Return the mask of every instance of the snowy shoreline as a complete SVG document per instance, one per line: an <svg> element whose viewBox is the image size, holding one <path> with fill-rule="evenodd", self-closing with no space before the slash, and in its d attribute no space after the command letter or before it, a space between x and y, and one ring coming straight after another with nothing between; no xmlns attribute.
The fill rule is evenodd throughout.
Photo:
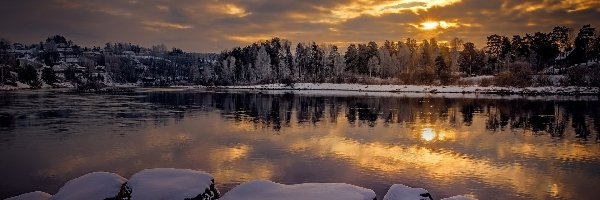
<svg viewBox="0 0 600 200"><path fill-rule="evenodd" d="M353 84L321 83L298 83L290 85L280 84L246 85L228 86L204 86L200 85L186 86L177 86L179 85L160 87L144 87L138 84L109 85L108 88L123 88L147 90L151 90L155 89L162 90L172 89L191 90L196 89L219 90L242 91L294 91L298 92L307 91L311 91L308 93L322 93L327 94L331 93L344 94L344 92L375 93L410 94L471 94L494 95L542 96L547 95L578 96L595 96L600 95L600 88L596 87L560 86L532 87L519 88L517 87L507 87L489 86L485 87L479 86L434 86L412 85L375 85ZM20 85L16 87L4 85L0 87L0 91L36 90L39 89L74 89L75 87L71 85L61 85L61 87L54 88L49 86L45 86L41 88L33 88Z"/></svg>
<svg viewBox="0 0 600 200"><path fill-rule="evenodd" d="M500 87L492 86L488 87L472 86L430 86L408 85L373 85L351 84L317 83L297 83L292 85L278 84L253 85L247 86L218 86L214 88L221 89L246 90L297 90L336 91L380 92L399 93L414 93L451 94L455 93L466 94L495 94L508 95L512 94L527 95L596 95L600 94L600 89L596 87L578 87L574 86L562 87L550 86L552 87L528 87L524 88L508 87Z"/></svg>
<svg viewBox="0 0 600 200"><path fill-rule="evenodd" d="M222 195L216 187L213 175L205 172L188 169L157 168L143 170L133 175L129 180L117 174L106 172L92 172L69 181L54 194L38 191L31 192L8 198L6 200L67 200L90 199L112 199L147 200L160 199L181 200L185 199L196 200L235 200L239 199L252 200L278 200L282 199L299 200L325 199L338 200L377 200L374 190L345 183L303 183L291 185L287 185L265 180L256 180L242 183ZM382 200L427 199L432 199L431 195L428 190L421 188L415 188L400 184L393 184ZM444 200L476 200L472 197L459 195L441 199Z"/></svg>

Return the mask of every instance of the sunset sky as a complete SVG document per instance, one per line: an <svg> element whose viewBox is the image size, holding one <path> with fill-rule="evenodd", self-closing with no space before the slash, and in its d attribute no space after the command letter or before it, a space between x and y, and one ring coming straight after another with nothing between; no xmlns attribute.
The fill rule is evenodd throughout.
<svg viewBox="0 0 600 200"><path fill-rule="evenodd" d="M564 25L578 29L585 24L600 25L600 0L385 0L86 0L23 0L15 1L5 0L0 2L0 36L10 40L30 43L37 42L51 35L61 34L79 44L87 46L100 46L107 42L127 42L148 46L159 44L181 48L187 51L206 52L216 52L236 46L243 45L277 36L297 42L335 43L341 46L356 42L403 40L407 37L422 39L435 37L442 41L457 37L474 42L479 46L484 45L486 36L495 33L506 35L521 34L539 31L547 32L557 25Z"/></svg>

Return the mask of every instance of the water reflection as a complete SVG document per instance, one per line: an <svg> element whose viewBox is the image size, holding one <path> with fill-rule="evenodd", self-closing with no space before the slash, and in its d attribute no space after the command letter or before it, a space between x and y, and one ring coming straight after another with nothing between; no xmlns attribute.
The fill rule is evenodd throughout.
<svg viewBox="0 0 600 200"><path fill-rule="evenodd" d="M393 182L429 188L438 197L467 193L483 199L508 199L587 198L594 195L594 186L600 185L600 173L596 169L600 162L599 117L600 107L597 101L548 101L517 99L481 99L418 97L414 98L359 96L321 96L282 94L172 91L152 91L126 95L64 95L51 92L38 94L6 93L2 99L0 115L0 162L11 164L0 166L0 176L8 178L0 182L1 194L14 194L34 190L54 192L66 181L87 172L100 170L115 172L128 176L144 168L169 167L200 169L212 173L223 191L248 180L267 179L285 183L316 182L345 182L373 189L382 196Z"/></svg>

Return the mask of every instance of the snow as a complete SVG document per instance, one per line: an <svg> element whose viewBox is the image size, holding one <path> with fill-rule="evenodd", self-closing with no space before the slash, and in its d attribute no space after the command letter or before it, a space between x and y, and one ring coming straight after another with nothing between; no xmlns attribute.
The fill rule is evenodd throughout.
<svg viewBox="0 0 600 200"><path fill-rule="evenodd" d="M298 83L291 86L280 84L252 85L250 86L228 86L218 87L216 88L231 89L267 90L326 90L349 91L374 92L385 92L408 93L472 93L487 94L500 93L523 94L598 94L600 91L598 87L577 87L573 86L565 87L528 87L524 88L506 87L499 87L461 86L433 86L411 85L373 85L351 84L317 83Z"/></svg>
<svg viewBox="0 0 600 200"><path fill-rule="evenodd" d="M479 76L475 76L462 78L459 80L466 81L467 81L477 85L481 84L481 81L485 79L491 79L495 78L495 76L489 75L483 75Z"/></svg>
<svg viewBox="0 0 600 200"><path fill-rule="evenodd" d="M18 90L27 89L31 89L31 86L28 85L20 82L16 82L16 86L6 85L0 85L0 91L5 91Z"/></svg>
<svg viewBox="0 0 600 200"><path fill-rule="evenodd" d="M430 195L428 191L422 188L412 188L408 186L400 184L395 184L390 187L383 200L429 200L431 199Z"/></svg>
<svg viewBox="0 0 600 200"><path fill-rule="evenodd" d="M6 200L48 200L51 196L50 194L43 192L39 191L35 191L35 192L26 193L21 195L5 199Z"/></svg>
<svg viewBox="0 0 600 200"><path fill-rule="evenodd" d="M440 200L477 200L477 199L465 196L459 195L457 196L455 196L442 199Z"/></svg>
<svg viewBox="0 0 600 200"><path fill-rule="evenodd" d="M168 200L179 200L187 198L193 198L205 192L206 189L212 184L213 176L204 172L186 169L156 168L158 169L147 169L137 173L132 176L127 184L132 189L131 200L151 200L155 199Z"/></svg>
<svg viewBox="0 0 600 200"><path fill-rule="evenodd" d="M103 199L110 198L114 197L118 195L122 185L124 183L128 180L118 175L113 173L103 172L93 172L72 180L68 182L53 196L49 199L63 200L94 199Z"/></svg>
<svg viewBox="0 0 600 200"><path fill-rule="evenodd" d="M317 199L340 200L373 200L376 196L372 190L343 183L308 183L293 185L286 185L264 180L258 180L245 183L234 188L223 196L220 200L236 200L240 199L251 200L279 200L283 199L290 200L312 200Z"/></svg>

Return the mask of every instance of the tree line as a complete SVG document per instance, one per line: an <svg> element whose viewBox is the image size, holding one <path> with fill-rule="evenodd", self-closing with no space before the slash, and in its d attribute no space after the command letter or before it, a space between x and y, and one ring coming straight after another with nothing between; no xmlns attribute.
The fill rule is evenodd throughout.
<svg viewBox="0 0 600 200"><path fill-rule="evenodd" d="M563 26L557 26L547 33L541 32L510 37L495 34L488 36L486 46L479 48L473 43L456 38L450 41L440 42L434 38L420 41L410 38L399 41L385 41L382 45L375 42L349 44L344 54L335 44L297 43L292 54L292 43L288 40L277 38L243 47L239 47L219 54L218 63L212 72L212 83L217 85L273 83L314 82L328 82L345 83L364 82L368 83L389 82L400 84L434 84L445 85L456 84L460 77L487 75L499 76L495 83L501 85L509 85L513 82L526 81L521 85L546 84L547 80L540 80L536 83L529 81L533 75L567 74L562 84L591 85L599 83L596 77L580 73L586 71L600 75L597 68L591 65L586 68L573 66L596 62L600 57L600 38L595 28L585 24L575 35L573 29ZM583 78L588 80L584 83L576 83Z"/></svg>
<svg viewBox="0 0 600 200"><path fill-rule="evenodd" d="M418 41L412 37L396 41L389 40L379 44L375 42L350 44L342 50L335 44L299 43L294 44L289 40L277 38L255 43L244 47L238 47L215 54L189 53L177 48L168 49L163 44L147 48L127 43L108 43L101 47L81 47L59 35L50 37L38 44L22 45L28 55L20 55L16 45L4 39L0 39L0 64L3 84L18 82L34 85L68 82L79 84L94 82L141 83L148 85L173 85L190 84L213 85L240 85L274 83L292 84L297 82L332 83L455 85L472 84L464 81L466 77L489 75L495 77L478 84L505 86L531 86L556 85L556 80L552 80L552 75L560 75L559 85L600 86L600 71L597 62L600 57L600 35L593 26L586 25L577 30L559 25L548 32L538 32L531 34L508 36L494 34L487 37L487 44L478 48L474 43L455 38L449 41L439 41L434 38ZM77 58L75 62L65 63L65 57Z"/></svg>

